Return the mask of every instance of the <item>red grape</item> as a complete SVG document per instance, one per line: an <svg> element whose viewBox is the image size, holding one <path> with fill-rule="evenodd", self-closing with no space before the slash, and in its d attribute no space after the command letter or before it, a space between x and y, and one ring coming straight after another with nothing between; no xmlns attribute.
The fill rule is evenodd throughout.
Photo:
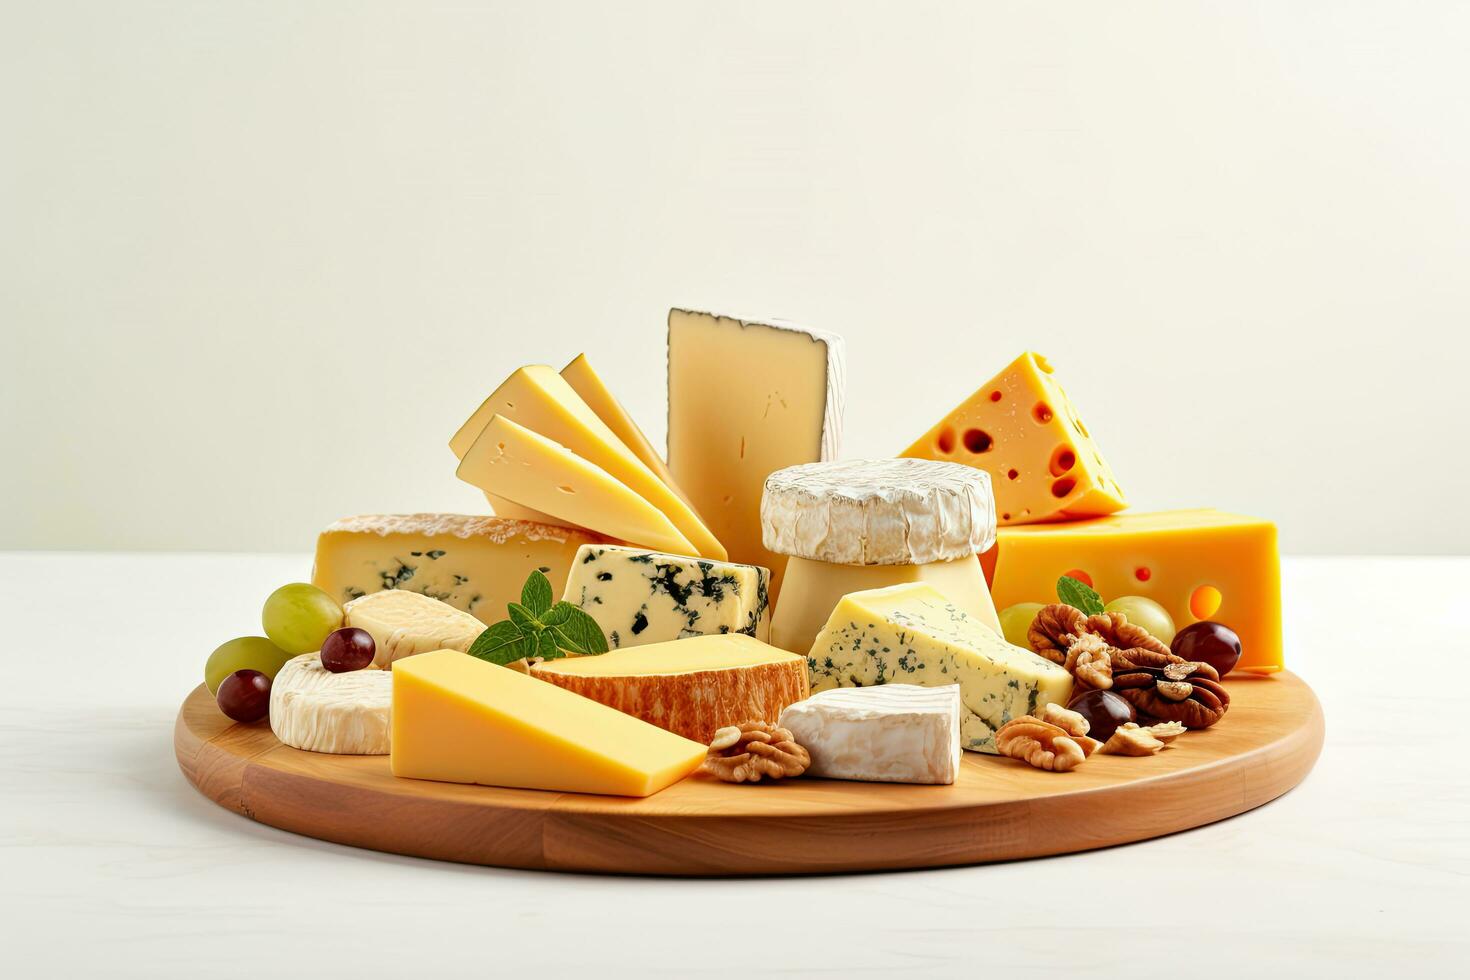
<svg viewBox="0 0 1470 980"><path fill-rule="evenodd" d="M230 674L221 682L216 694L218 707L225 715L238 722L254 722L266 716L269 710L271 679L258 670L242 669Z"/></svg>
<svg viewBox="0 0 1470 980"><path fill-rule="evenodd" d="M1094 689L1080 694L1067 705L1068 709L1082 715L1089 723L1088 737L1106 742L1121 725L1136 720L1134 708L1129 701L1110 691Z"/></svg>
<svg viewBox="0 0 1470 980"><path fill-rule="evenodd" d="M1242 654L1242 644L1237 634L1227 626L1213 621L1201 621L1184 628L1175 637L1171 645L1172 652L1187 661L1208 663L1222 678L1236 666Z"/></svg>
<svg viewBox="0 0 1470 980"><path fill-rule="evenodd" d="M371 664L375 656L375 643L368 631L354 627L346 627L336 630L327 636L320 649L320 658L323 667L330 672L339 673L360 670Z"/></svg>

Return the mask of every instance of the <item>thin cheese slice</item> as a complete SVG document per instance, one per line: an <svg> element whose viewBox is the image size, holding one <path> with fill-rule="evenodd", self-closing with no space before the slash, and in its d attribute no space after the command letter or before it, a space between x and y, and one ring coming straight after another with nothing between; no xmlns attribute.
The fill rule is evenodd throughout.
<svg viewBox="0 0 1470 980"><path fill-rule="evenodd" d="M615 397L591 365L585 354L580 354L561 371L561 375L584 402L618 437L665 485L687 503L689 499L678 486L665 462L632 417Z"/></svg>
<svg viewBox="0 0 1470 980"><path fill-rule="evenodd" d="M480 489L546 513L579 527L592 528L610 537L660 550L689 555L699 553L660 510L602 469L562 445L498 414L490 419L461 462L456 475Z"/></svg>
<svg viewBox="0 0 1470 980"><path fill-rule="evenodd" d="M458 652L445 650L427 653L401 661L393 671L391 766L394 776L508 787L640 797L651 795L695 771L705 758L706 747L556 686Z"/></svg>
<svg viewBox="0 0 1470 980"><path fill-rule="evenodd" d="M685 501L677 495L643 463L554 370L541 364L518 369L482 404L451 440L451 448L463 459L492 416L500 415L560 444L606 472L663 513L685 539L699 549L693 553L720 560L727 558L725 549ZM555 510L539 501L510 499L516 504L554 514Z"/></svg>
<svg viewBox="0 0 1470 980"><path fill-rule="evenodd" d="M782 651L744 634L713 634L611 652L603 655L555 660L531 666L531 675L706 745L720 727L757 719L775 723L784 708L809 696L806 658Z"/></svg>

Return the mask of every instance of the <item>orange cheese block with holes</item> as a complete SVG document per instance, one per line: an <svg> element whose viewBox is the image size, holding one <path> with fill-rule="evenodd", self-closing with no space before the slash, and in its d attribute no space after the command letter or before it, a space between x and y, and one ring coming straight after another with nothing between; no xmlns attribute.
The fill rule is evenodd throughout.
<svg viewBox="0 0 1470 980"><path fill-rule="evenodd" d="M1028 524L1111 514L1126 507L1124 494L1072 403L1054 377L1052 368L1043 356L1029 352L1021 355L904 451L900 456L966 463L990 474L999 525Z"/></svg>
<svg viewBox="0 0 1470 980"><path fill-rule="evenodd" d="M1268 521L1205 509L1150 513L1128 513L1064 524L999 528L996 546L982 557L996 606L1001 609L1020 602L1055 602L1057 578L1069 574L1089 583L1107 600L1126 595L1148 596L1163 605L1180 629L1202 619L1225 623L1240 636L1243 652L1237 669L1267 674L1283 667L1279 557L1276 526Z"/></svg>
<svg viewBox="0 0 1470 980"><path fill-rule="evenodd" d="M703 761L707 747L561 688L451 649L400 659L393 670L390 763L394 776L508 787L639 797L649 796L692 773Z"/></svg>

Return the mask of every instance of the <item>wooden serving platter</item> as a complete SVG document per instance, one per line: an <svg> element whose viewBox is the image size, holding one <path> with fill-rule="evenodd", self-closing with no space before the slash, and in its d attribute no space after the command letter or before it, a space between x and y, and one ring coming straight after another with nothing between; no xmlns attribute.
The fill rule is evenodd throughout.
<svg viewBox="0 0 1470 980"><path fill-rule="evenodd" d="M266 723L235 725L221 714L202 685L185 700L175 726L175 751L184 776L213 802L271 826L342 844L428 858L517 868L671 875L750 875L839 872L948 866L1053 855L1142 840L1218 821L1264 804L1298 785L1316 762L1324 737L1323 711L1308 685L1291 673L1229 680L1232 708L1217 728L1186 735L1156 757L1140 758L1097 755L1071 774L1043 773L1011 760L966 753L959 780L953 786L916 786L801 779L776 784L730 785L698 774L644 800L460 785L394 778L386 757L334 756L296 750L278 743Z"/></svg>

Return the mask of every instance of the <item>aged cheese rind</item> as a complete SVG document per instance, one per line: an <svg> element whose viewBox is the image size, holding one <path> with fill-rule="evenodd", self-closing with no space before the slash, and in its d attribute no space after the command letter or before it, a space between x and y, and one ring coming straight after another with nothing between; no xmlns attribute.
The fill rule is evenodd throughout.
<svg viewBox="0 0 1470 980"><path fill-rule="evenodd" d="M272 682L268 715L272 730L281 743L303 750L334 754L387 755L390 749L391 673L374 668L335 674L321 666L319 653L313 652L293 658L284 665Z"/></svg>
<svg viewBox="0 0 1470 980"><path fill-rule="evenodd" d="M967 750L995 754L994 734L1001 726L1048 703L1066 703L1072 689L1072 678L1064 669L1027 650L1007 644L993 630L969 617L932 588L917 583L852 594L844 598L815 642L808 658L813 692L840 687L865 687L893 682L937 686L959 683L964 709L961 725L961 747Z"/></svg>
<svg viewBox="0 0 1470 980"><path fill-rule="evenodd" d="M1066 520L1117 512L1127 504L1122 490L1064 389L1056 381L1046 358L1028 351L975 392L899 455L959 462L985 470L990 474L1000 526Z"/></svg>
<svg viewBox="0 0 1470 980"><path fill-rule="evenodd" d="M844 596L853 593L908 583L921 583L931 586L969 616L1001 634L1001 628L979 559L973 555L966 558L913 565L841 565L798 558L789 558L781 601L775 610L771 621L770 640L776 646L801 654L809 652L816 637Z"/></svg>
<svg viewBox="0 0 1470 980"><path fill-rule="evenodd" d="M891 683L875 687L830 689L785 708L778 725L791 731L796 741L808 750L812 759L805 775L837 779L928 784L953 784L960 761L961 694L958 685L931 687Z"/></svg>
<svg viewBox="0 0 1470 980"><path fill-rule="evenodd" d="M674 477L734 561L766 567L772 570L772 596L777 597L785 559L763 547L760 520L760 501L765 478L777 469L801 463L832 459L838 455L844 391L843 341L837 335L771 320L761 321L676 309L669 314L669 400L668 465Z"/></svg>
<svg viewBox="0 0 1470 980"><path fill-rule="evenodd" d="M531 665L530 675L706 745L718 728L754 719L774 722L785 707L808 696L809 686L806 658L784 652L743 634L715 634L612 652L594 657L569 658Z"/></svg>
<svg viewBox="0 0 1470 980"><path fill-rule="evenodd" d="M366 595L346 603L343 608L345 626L363 629L372 636L376 648L374 664L380 668L390 667L394 661L419 653L442 649L452 649L467 652L475 640L485 629L485 624L473 616L432 597L395 588Z"/></svg>
<svg viewBox="0 0 1470 980"><path fill-rule="evenodd" d="M399 662L392 672L392 732L390 764L394 776L454 782L556 791L645 797L697 770L705 756L707 747L550 684L458 652L445 650L421 654Z"/></svg>
<svg viewBox="0 0 1470 980"><path fill-rule="evenodd" d="M1214 589L1220 599L1218 608L1201 607L1202 617L1228 625L1242 640L1242 657L1235 670L1268 674L1283 669L1281 586L1277 530L1270 521L1207 509L1148 513L1127 512L1099 519L1062 524L1001 528L996 548L982 558L992 577L992 592L999 606L1051 600L1058 576L1082 571L1103 596L1141 595L1161 603L1180 629L1200 620L1191 602L1199 590Z"/></svg>
<svg viewBox="0 0 1470 980"><path fill-rule="evenodd" d="M632 491L664 516L703 556L722 560L727 557L725 549L686 502L653 472L579 396L566 379L546 365L532 365L515 370L482 404L451 439L451 448L461 459L462 478L471 479L477 470L473 463L463 472L471 455L486 449L480 440L491 419L498 416L527 429L577 455ZM556 514L555 509L486 487L481 488L531 509Z"/></svg>
<svg viewBox="0 0 1470 980"><path fill-rule="evenodd" d="M518 601L525 578L538 568L554 582L564 582L580 545L606 540L597 535L566 527L495 517L424 513L400 515L364 515L346 518L327 527L318 538L312 582L342 603L386 589L401 589L429 596L490 622L502 619L508 602Z"/></svg>
<svg viewBox="0 0 1470 980"><path fill-rule="evenodd" d="M579 550L566 584L564 599L582 608L598 622L613 649L719 633L742 633L764 641L770 637L769 570L753 566L694 558L615 545L590 545Z"/></svg>
<svg viewBox="0 0 1470 980"><path fill-rule="evenodd" d="M779 554L845 565L921 564L972 557L990 548L995 538L995 512L988 474L969 466L923 459L889 459L809 463L772 472L765 482L761 510L764 547Z"/></svg>
<svg viewBox="0 0 1470 980"><path fill-rule="evenodd" d="M460 478L485 491L610 537L660 550L692 555L700 553L659 509L598 466L568 448L505 417L497 415L491 418L464 456L456 473Z"/></svg>

